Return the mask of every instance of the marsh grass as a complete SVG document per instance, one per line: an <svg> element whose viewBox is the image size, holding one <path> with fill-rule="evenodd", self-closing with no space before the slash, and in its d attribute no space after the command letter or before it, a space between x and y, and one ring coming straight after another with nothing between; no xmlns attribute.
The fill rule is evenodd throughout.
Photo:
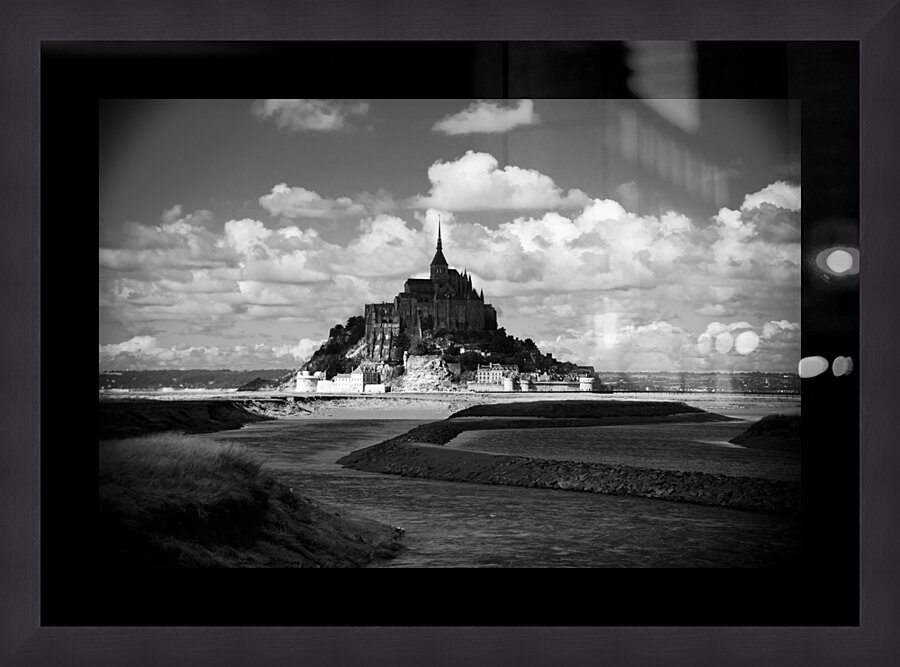
<svg viewBox="0 0 900 667"><path fill-rule="evenodd" d="M112 565L220 567L343 567L360 565L375 557L390 557L398 550L393 529L371 521L339 516L298 495L272 477L248 451L236 445L174 433L163 433L99 443L99 510L101 537L100 559Z"/></svg>
<svg viewBox="0 0 900 667"><path fill-rule="evenodd" d="M189 501L210 506L231 500L245 501L252 490L259 484L262 466L244 449L232 444L223 444L211 439L202 439L177 433L163 433L121 440L101 442L99 452L99 471L101 488L107 484L109 490L119 489L129 500L142 504L145 510L161 507L173 500L180 502Z"/></svg>

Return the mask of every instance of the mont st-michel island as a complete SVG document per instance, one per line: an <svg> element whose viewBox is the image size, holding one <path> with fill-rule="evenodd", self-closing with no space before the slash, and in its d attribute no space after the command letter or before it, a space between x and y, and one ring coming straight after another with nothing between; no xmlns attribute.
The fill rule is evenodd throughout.
<svg viewBox="0 0 900 667"><path fill-rule="evenodd" d="M443 252L439 220L436 250L430 265L430 278L409 278L392 302L365 304L364 327L358 318L350 320L345 328L332 332L331 340L317 352L295 379L295 390L300 393L384 393L394 388L404 391L417 390L464 390L482 392L540 391L544 392L601 391L601 385L592 367L561 363L548 354L543 356L530 338L525 342L507 336L503 329L498 329L496 311L473 286L472 277L449 266ZM349 372L328 374L334 369L345 369L354 363L359 364Z"/></svg>
<svg viewBox="0 0 900 667"><path fill-rule="evenodd" d="M784 101L693 100L691 104L647 104L640 100L296 100L105 100L101 105L99 492L97 563L112 568L786 568L799 564L801 539L799 140Z"/></svg>

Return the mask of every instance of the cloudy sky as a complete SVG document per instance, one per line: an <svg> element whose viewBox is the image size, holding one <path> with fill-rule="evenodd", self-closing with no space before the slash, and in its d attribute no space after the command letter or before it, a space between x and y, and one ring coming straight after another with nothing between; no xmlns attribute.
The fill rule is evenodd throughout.
<svg viewBox="0 0 900 667"><path fill-rule="evenodd" d="M188 100L110 101L101 104L99 271L100 366L102 370L133 368L295 368L315 350L333 325L363 312L365 302L391 301L408 276L426 277L441 216L445 256L452 267L468 270L510 334L531 339L558 357L605 370L794 370L799 360L800 250L799 146L789 104L776 101L697 100L687 101L535 100L499 102L464 100Z"/></svg>

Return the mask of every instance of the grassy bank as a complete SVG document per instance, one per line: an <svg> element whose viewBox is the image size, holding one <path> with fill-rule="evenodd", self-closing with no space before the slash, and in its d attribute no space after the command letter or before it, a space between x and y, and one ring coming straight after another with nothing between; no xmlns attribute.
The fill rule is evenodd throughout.
<svg viewBox="0 0 900 667"><path fill-rule="evenodd" d="M99 401L99 439L103 440L170 431L198 434L241 428L244 424L268 420L273 418L250 411L240 401L224 400L162 400L144 400Z"/></svg>
<svg viewBox="0 0 900 667"><path fill-rule="evenodd" d="M376 558L391 558L401 550L398 531L381 523L329 511L272 478L246 451L236 446L169 433L99 443L99 508L101 541L97 556L108 566L188 567L358 567Z"/></svg>
<svg viewBox="0 0 900 667"><path fill-rule="evenodd" d="M742 434L730 440L733 444L738 444L748 448L780 451L801 452L801 415L791 415L777 414L775 415L768 415L752 425Z"/></svg>

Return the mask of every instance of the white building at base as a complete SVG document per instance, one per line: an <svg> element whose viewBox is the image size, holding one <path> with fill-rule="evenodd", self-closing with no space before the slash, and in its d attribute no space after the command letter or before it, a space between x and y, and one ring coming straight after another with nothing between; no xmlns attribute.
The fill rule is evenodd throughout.
<svg viewBox="0 0 900 667"><path fill-rule="evenodd" d="M372 393L384 393L388 390L381 381L380 371L374 367L361 365L350 373L337 374L330 380L319 379L312 391L319 393L349 393L353 394ZM298 391L301 391L300 386L301 376L298 376ZM309 386L308 382L303 386Z"/></svg>
<svg viewBox="0 0 900 667"><path fill-rule="evenodd" d="M317 386L320 381L319 377L315 376L309 371L303 371L296 376L296 386L295 391L302 393L315 393L317 390Z"/></svg>

